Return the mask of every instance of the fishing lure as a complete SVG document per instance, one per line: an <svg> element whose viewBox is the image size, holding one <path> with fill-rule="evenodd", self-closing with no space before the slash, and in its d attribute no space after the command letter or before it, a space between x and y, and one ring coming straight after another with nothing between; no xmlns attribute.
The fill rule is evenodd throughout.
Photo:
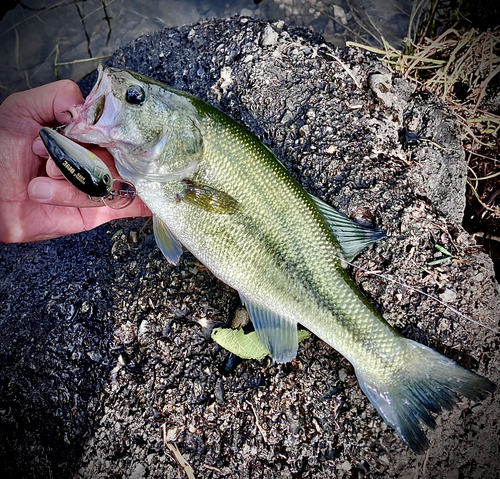
<svg viewBox="0 0 500 479"><path fill-rule="evenodd" d="M39 134L51 158L68 181L81 191L89 196L92 201L97 203L102 202L112 209L121 209L130 205L136 196L136 189L132 183L119 179L113 179L110 170L99 157L87 149L52 129L45 127L40 130Z"/></svg>

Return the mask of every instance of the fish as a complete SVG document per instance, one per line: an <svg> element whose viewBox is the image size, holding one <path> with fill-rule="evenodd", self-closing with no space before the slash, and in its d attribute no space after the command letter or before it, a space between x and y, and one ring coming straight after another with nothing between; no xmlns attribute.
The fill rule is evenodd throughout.
<svg viewBox="0 0 500 479"><path fill-rule="evenodd" d="M385 421L414 452L422 454L430 445L424 426L435 427L435 414L453 408L461 395L473 400L483 400L497 388L490 380L464 368L430 348L400 335L364 296L346 270L346 264L367 247L386 236L382 231L361 226L304 190L267 146L245 128L218 109L189 94L134 72L101 65L93 89L63 132L71 140L100 145L108 149L122 178L135 186L138 195L153 213L153 227L158 246L171 264L177 264L185 247L218 278L236 290L247 310L259 339L277 363L289 362L296 356L298 346L297 325L301 324L349 360L353 366L361 389Z"/></svg>

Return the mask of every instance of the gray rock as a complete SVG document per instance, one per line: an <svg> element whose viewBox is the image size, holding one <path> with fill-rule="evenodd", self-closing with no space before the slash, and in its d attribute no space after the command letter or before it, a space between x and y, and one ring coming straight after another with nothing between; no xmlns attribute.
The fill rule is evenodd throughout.
<svg viewBox="0 0 500 479"><path fill-rule="evenodd" d="M471 412L469 403L439 419L436 431L429 433L432 446L425 460L410 453L391 428L386 427L360 390L350 364L315 336L301 343L297 358L289 365L276 365L268 361L235 361L204 334L200 324L228 323L239 304L237 294L202 268L186 253L177 267L168 266L155 246L150 222L140 220L117 222L80 235L34 244L1 246L0 323L0 461L3 477L152 477L177 477L178 466L163 440L174 441L198 477L272 478L295 477L349 477L369 471L372 477L412 477L422 469L426 477L441 478L460 470L464 478L495 478L499 434L498 395L483 402L484 409ZM404 80L388 75L383 98L368 87L370 75L389 73L373 57L355 49L334 50L310 32L272 24L278 38L266 46L261 43L267 23L235 18L164 30L141 38L117 51L108 63L140 72L194 94L220 108L260 137L306 189L361 222L385 228L389 237L362 254L350 270L362 290L395 328L498 382L499 376L498 336L413 290L369 273L374 270L436 296L442 295L463 313L492 328L498 327L499 293L491 262L461 228L464 160L452 115L433 95L414 92ZM443 246L461 261L450 260L436 267L426 265L434 259L435 243ZM81 86L88 93L94 79L88 78Z"/></svg>
<svg viewBox="0 0 500 479"><path fill-rule="evenodd" d="M273 28L271 25L267 25L264 30L261 37L261 44L263 47L275 45L277 43L278 39L278 34Z"/></svg>

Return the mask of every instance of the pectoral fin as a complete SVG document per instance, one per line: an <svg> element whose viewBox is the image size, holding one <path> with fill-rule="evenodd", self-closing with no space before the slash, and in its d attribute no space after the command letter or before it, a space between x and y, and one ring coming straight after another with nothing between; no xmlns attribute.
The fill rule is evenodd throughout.
<svg viewBox="0 0 500 479"><path fill-rule="evenodd" d="M179 195L179 199L188 203L204 209L210 212L221 214L234 214L238 208L238 201L229 194L206 185L200 185L188 180L184 180L185 190L183 194Z"/></svg>
<svg viewBox="0 0 500 479"><path fill-rule="evenodd" d="M284 318L265 308L250 301L246 301L244 297L240 296L246 307L251 319L259 340L277 363L283 363L291 361L297 355L298 344L297 323Z"/></svg>
<svg viewBox="0 0 500 479"><path fill-rule="evenodd" d="M353 259L366 248L375 242L386 237L385 233L381 230L377 228L373 229L359 225L321 200L311 195L309 195L323 215L327 222L333 235L335 236L341 247L347 261L351 261Z"/></svg>
<svg viewBox="0 0 500 479"><path fill-rule="evenodd" d="M174 237L166 225L157 215L153 215L153 227L156 243L169 263L176 265L179 263L179 259L183 251L181 243Z"/></svg>

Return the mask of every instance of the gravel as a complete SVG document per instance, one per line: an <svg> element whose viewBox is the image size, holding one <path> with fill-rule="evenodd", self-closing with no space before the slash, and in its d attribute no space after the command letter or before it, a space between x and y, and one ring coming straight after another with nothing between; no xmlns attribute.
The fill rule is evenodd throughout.
<svg viewBox="0 0 500 479"><path fill-rule="evenodd" d="M237 294L214 277L187 252L176 267L168 265L155 245L150 220L118 221L78 235L39 243L0 246L0 468L3 477L148 478L188 477L166 444L174 443L199 478L360 478L498 478L499 394L475 405L464 399L454 411L440 415L436 429L429 432L431 447L425 456L414 455L381 419L360 390L350 363L314 336L302 342L296 360L279 366L269 360L245 361L232 357L209 338L210 326L230 323L239 303ZM427 344L463 365L499 383L499 335L483 327L498 328L499 292L491 262L462 228L466 166L457 125L450 109L428 92L417 92L368 54L354 49L336 50L310 31L236 17L169 29L141 37L116 52L107 64L129 68L193 93L229 114L271 147L304 188L360 222L383 228L389 236L362 254L349 269L358 284L387 320L406 336ZM445 300L481 325L454 313L414 288ZM435 267L427 264L443 256L434 246L441 245L454 255ZM87 93L95 75L80 84ZM375 276L375 271L399 282Z"/></svg>

